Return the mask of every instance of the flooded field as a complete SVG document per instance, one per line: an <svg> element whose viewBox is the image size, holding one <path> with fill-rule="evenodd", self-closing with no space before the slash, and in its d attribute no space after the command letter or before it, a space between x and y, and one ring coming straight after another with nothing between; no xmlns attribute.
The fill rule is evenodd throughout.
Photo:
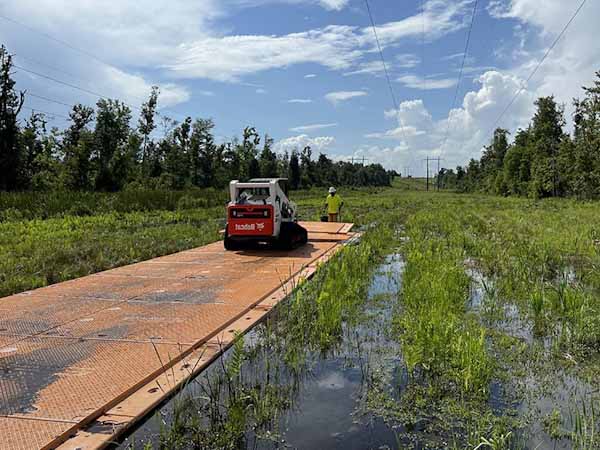
<svg viewBox="0 0 600 450"><path fill-rule="evenodd" d="M319 272L314 280L299 287L265 322L252 331L122 444L121 448L383 449L387 448L444 449L599 449L600 367L597 355L600 348L599 257L589 221L571 223L567 204L543 210L524 202L448 197L407 202L402 217L378 222L376 212L365 211L362 222L373 217L361 243L347 249ZM584 209L590 220L599 214L595 209Z"/></svg>
<svg viewBox="0 0 600 450"><path fill-rule="evenodd" d="M391 328L393 299L400 293L403 262L399 254L388 255L372 276L367 293L367 300L356 327L344 326L344 335L339 344L326 354L312 353L308 357L310 361L300 373L287 373L281 382L292 390L282 390L284 405L269 412L274 413L270 428L259 433L249 432L244 437L244 447L260 449L296 448L317 449L330 448L353 449L397 447L400 435L382 417L370 410L367 403L369 380L385 374L390 377L390 395L399 392L407 373L395 373L395 369L400 365L398 344L383 330ZM175 410L190 397L200 400L206 389L198 384L209 383L210 377L219 377L224 367L216 364L199 379L194 381L176 398L168 404L153 418L123 443L122 448L139 447L149 443L159 446L165 437L164 428L179 412ZM264 323L244 338L246 353L253 356L241 367L248 385L264 382L266 373L264 369L272 358L277 356L265 343L265 334L270 325ZM234 350L230 350L223 358L229 362ZM206 426L211 426L207 418Z"/></svg>

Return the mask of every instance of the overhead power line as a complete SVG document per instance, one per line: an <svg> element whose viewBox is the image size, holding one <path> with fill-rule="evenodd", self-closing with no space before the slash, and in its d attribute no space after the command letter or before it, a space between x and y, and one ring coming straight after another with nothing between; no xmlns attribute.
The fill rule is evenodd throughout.
<svg viewBox="0 0 600 450"><path fill-rule="evenodd" d="M39 99L49 102L65 106L72 108L74 108L74 105L62 102L62 101L57 100L53 99L33 93L29 92L27 92L27 96L33 97Z"/></svg>
<svg viewBox="0 0 600 450"><path fill-rule="evenodd" d="M457 80L457 82L451 106L449 110L448 121L444 138L442 144L440 148L443 154L445 145L449 136L450 127L451 123L450 118L450 114L455 107L458 96L463 75L464 68L468 53L471 37L473 27L476 15L478 0L476 0L474 4L473 11L470 24L467 35L461 66Z"/></svg>
<svg viewBox="0 0 600 450"><path fill-rule="evenodd" d="M112 96L105 95L88 89L71 83L66 82L50 76L31 70L15 64L13 64L13 67L26 72L43 78L56 83L75 89L102 99L108 99ZM121 102L125 105L133 109L140 111L143 110L139 107L127 103L125 102ZM43 99L45 100L57 103L62 103L60 102L46 98ZM63 104L67 106L72 106L74 105ZM156 115L161 115L158 111Z"/></svg>
<svg viewBox="0 0 600 450"><path fill-rule="evenodd" d="M38 66L40 66L55 72L60 73L74 79L79 79L81 78L73 74L62 69L58 68L53 65L47 64L37 59L32 58L23 56L20 54L14 54L13 57L31 64Z"/></svg>
<svg viewBox="0 0 600 450"><path fill-rule="evenodd" d="M80 91L100 98L110 98L110 97L74 84L66 82L50 76L31 70L15 64L13 64L13 67L26 72L40 77L51 81ZM140 109L132 106L131 107L138 109Z"/></svg>
<svg viewBox="0 0 600 450"><path fill-rule="evenodd" d="M422 25L421 54L422 52L421 58L422 80L422 86L423 90L426 90L426 82L427 84L425 69L425 50L426 30L425 21L426 23L425 12L425 0L421 0L421 11Z"/></svg>
<svg viewBox="0 0 600 450"><path fill-rule="evenodd" d="M48 39L60 44L74 51L84 55L93 59L103 64L107 65L111 65L90 52L73 45L68 42L55 37L36 29L16 20L0 14L0 18L4 20L17 25L35 33L43 36Z"/></svg>
<svg viewBox="0 0 600 450"><path fill-rule="evenodd" d="M75 84L64 81L39 72L28 69L13 63L13 67L54 82L86 93L104 99L114 98L114 96L103 95L103 94L93 91ZM173 110L165 108L161 108L162 111L169 112L180 117L186 117L188 116ZM141 111L141 108L124 102L123 103L133 109ZM147 101L137 96L130 95L132 97L144 102ZM75 76L67 73L68 72L62 72L72 77L76 78ZM47 67L53 70L58 70L48 66ZM159 110L156 115L161 115Z"/></svg>
<svg viewBox="0 0 600 450"><path fill-rule="evenodd" d="M62 45L70 49L88 57L108 67L113 68L116 66L100 58L93 53L72 44L64 40L57 38L35 28L27 25L21 22L1 14L0 15L0 19L4 20L24 28ZM46 67L52 70L57 71L76 79L80 79L81 78L57 68L53 67L30 58L19 56L21 58ZM165 108L160 108L163 110L182 117L187 117L188 114ZM147 99L139 97L129 94L129 96L143 102L147 101ZM110 98L113 96L99 96L105 98Z"/></svg>
<svg viewBox="0 0 600 450"><path fill-rule="evenodd" d="M491 128L485 135L486 137L493 133L502 118L511 107L521 93L525 90L527 85L535 75L543 63L554 48L564 35L569 27L587 2L587 0L583 0L579 6L572 15L561 31L552 43L526 80L525 84L519 88L496 120ZM481 148L485 144L485 139L480 145Z"/></svg>
<svg viewBox="0 0 600 450"><path fill-rule="evenodd" d="M377 46L380 56L385 74L390 93L395 110L398 111L398 105L396 97L394 92L389 74L383 53L378 36L374 20L373 18L368 0L365 0L366 8L369 16Z"/></svg>
<svg viewBox="0 0 600 450"><path fill-rule="evenodd" d="M385 74L391 97L396 114L399 114L399 107L393 88L387 67L376 29L376 27L368 0L365 1L366 8L369 16L375 39L382 63ZM406 137L404 131L404 125L400 119L400 130L405 142L406 142Z"/></svg>
<svg viewBox="0 0 600 450"><path fill-rule="evenodd" d="M52 118L53 117L58 117L63 119L70 120L70 118L61 114L53 113L36 108L32 108L27 106L22 106L23 109L26 109L32 111L32 112L36 112L44 114Z"/></svg>

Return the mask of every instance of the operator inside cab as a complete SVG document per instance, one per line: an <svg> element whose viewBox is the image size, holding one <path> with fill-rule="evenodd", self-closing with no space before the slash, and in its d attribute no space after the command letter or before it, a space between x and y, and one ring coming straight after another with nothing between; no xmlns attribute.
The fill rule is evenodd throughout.
<svg viewBox="0 0 600 450"><path fill-rule="evenodd" d="M329 222L338 222L341 209L343 205L343 201L340 196L336 194L336 190L335 187L329 187L329 194L326 199L325 206L327 209Z"/></svg>

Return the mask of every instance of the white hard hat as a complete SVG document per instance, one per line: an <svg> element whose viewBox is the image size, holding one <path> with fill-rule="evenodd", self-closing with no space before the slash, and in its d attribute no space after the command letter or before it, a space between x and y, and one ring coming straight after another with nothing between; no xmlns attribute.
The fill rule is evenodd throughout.
<svg viewBox="0 0 600 450"><path fill-rule="evenodd" d="M335 186L334 188L333 186L329 188L328 192L331 194L335 193L336 191Z"/></svg>

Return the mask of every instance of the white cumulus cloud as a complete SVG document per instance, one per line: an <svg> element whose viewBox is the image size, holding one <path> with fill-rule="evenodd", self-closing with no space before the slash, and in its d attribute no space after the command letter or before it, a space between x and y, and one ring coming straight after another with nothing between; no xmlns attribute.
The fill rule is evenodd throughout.
<svg viewBox="0 0 600 450"><path fill-rule="evenodd" d="M362 149L370 149L368 156L382 163L388 163L392 155L398 159L398 163L392 167L399 168L410 165L416 173L421 167L422 159L428 156L440 156L444 158L443 167L452 167L463 164L471 158L479 158L483 143L487 144L491 134L491 128L494 122L506 105L507 101L522 85L523 81L516 76L490 70L476 80L479 88L466 94L461 106L452 110L446 118L435 120L421 99L407 101L400 103L398 111L390 110L385 112L385 117L396 121L396 127L382 132L370 133L366 138L398 140L398 145L382 147L376 144ZM531 94L525 93L515 101L510 117L501 125L512 130L519 126L526 126L532 115L534 98ZM385 160L377 157L377 149L386 149Z"/></svg>
<svg viewBox="0 0 600 450"><path fill-rule="evenodd" d="M309 145L315 153L327 151L335 142L335 138L331 136L327 136L311 137L305 134L301 134L301 135L289 137L281 140L275 143L274 146L275 151L279 153L288 152L295 150L300 150Z"/></svg>

